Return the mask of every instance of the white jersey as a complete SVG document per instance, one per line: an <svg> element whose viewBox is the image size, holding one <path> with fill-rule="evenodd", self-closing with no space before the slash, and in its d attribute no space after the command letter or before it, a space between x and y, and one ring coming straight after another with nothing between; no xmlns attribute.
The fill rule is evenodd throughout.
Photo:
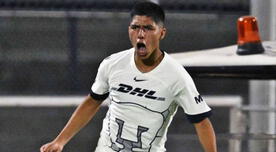
<svg viewBox="0 0 276 152"><path fill-rule="evenodd" d="M146 73L140 72L137 68L134 61L134 48L111 55L104 60L99 67L97 76L94 83L91 88L92 95L105 95L109 93L110 104L109 109L103 122L103 126L97 148L95 152L162 152L166 151L165 146L166 134L171 121L177 110L178 106L181 106L192 121L195 117L195 122L202 117L206 116L210 113L210 109L198 93L193 81L185 69L166 53L160 64L151 71Z"/></svg>

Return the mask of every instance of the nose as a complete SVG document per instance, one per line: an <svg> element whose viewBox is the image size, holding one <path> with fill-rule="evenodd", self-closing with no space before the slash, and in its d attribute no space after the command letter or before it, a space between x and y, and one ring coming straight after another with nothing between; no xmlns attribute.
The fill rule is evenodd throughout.
<svg viewBox="0 0 276 152"><path fill-rule="evenodd" d="M143 28L140 28L138 32L138 39L144 39L145 35L145 32Z"/></svg>

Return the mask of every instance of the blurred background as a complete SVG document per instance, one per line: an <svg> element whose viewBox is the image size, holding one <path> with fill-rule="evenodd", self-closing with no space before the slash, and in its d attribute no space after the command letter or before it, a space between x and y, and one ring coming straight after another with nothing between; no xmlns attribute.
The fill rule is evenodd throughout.
<svg viewBox="0 0 276 152"><path fill-rule="evenodd" d="M1 52L0 56L1 78L0 94L10 94L15 95L40 94L80 94L87 93L96 74L96 70L101 60L111 54L131 47L128 37L128 27L130 19L128 12L135 1L123 0L114 1L112 0L79 0L75 1L67 0L42 0L38 1L30 0L1 0L0 6L1 6L0 24L1 36L0 46ZM162 48L169 53L211 48L225 46L236 43L237 38L236 29L236 21L238 17L249 14L249 0L240 0L232 1L228 0L220 1L216 0L208 1L192 1L188 0L174 1L159 1L166 11L167 15L167 20L166 25L168 29L168 34L166 38L162 43Z"/></svg>
<svg viewBox="0 0 276 152"><path fill-rule="evenodd" d="M113 53L130 48L127 29L130 21L129 12L135 1L129 0L9 0L0 0L0 101L2 97L27 96L40 96L47 97L74 96L85 97L89 92L97 71L99 64L104 58ZM164 50L169 53L184 52L227 46L236 44L237 38L236 22L240 16L249 15L251 10L251 0L159 0L158 2L166 11L166 25L168 32L161 45ZM76 106L0 106L0 152L38 152L41 145L53 139L63 127ZM214 78L193 77L199 91L204 96L237 96L242 98L243 104L248 104L249 79ZM167 147L169 152L179 152L188 151L193 152L202 151L192 125L188 123L180 108L169 130ZM64 152L74 152L79 151L84 152L93 151L97 143L102 121L108 107L102 107L100 111L89 125L82 130L65 148ZM218 136L218 145L219 151L228 151L229 145L230 111L229 107L213 107L215 115L211 118ZM246 141L243 145L243 151L247 151Z"/></svg>

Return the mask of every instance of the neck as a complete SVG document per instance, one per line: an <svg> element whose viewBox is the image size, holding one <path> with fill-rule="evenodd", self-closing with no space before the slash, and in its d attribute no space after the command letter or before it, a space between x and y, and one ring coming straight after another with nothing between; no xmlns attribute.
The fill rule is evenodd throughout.
<svg viewBox="0 0 276 152"><path fill-rule="evenodd" d="M138 69L142 72L148 72L152 70L157 66L159 65L159 64L162 60L164 56L163 52L160 51L162 50L155 50L148 58L144 59L139 59L136 54L135 57L135 63Z"/></svg>

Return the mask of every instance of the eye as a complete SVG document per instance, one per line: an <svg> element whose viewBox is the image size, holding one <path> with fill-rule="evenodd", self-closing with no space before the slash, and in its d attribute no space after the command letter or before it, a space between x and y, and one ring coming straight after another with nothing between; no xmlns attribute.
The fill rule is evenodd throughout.
<svg viewBox="0 0 276 152"><path fill-rule="evenodd" d="M154 27L150 25L147 25L143 27L144 29L149 31L154 30Z"/></svg>
<svg viewBox="0 0 276 152"><path fill-rule="evenodd" d="M131 25L130 28L134 30L136 30L137 29L141 27L137 25Z"/></svg>

